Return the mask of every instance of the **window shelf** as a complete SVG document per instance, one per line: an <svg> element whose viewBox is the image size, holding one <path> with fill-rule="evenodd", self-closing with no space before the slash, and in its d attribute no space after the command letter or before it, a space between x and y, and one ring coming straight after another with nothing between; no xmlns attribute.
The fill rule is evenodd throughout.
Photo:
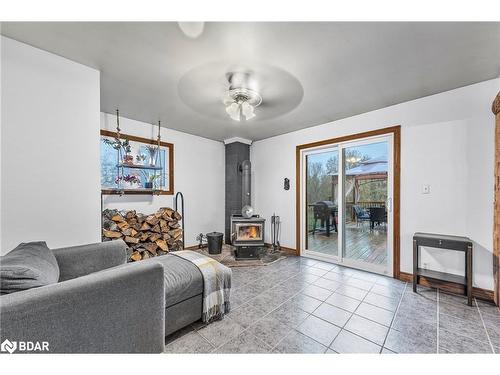
<svg viewBox="0 0 500 375"><path fill-rule="evenodd" d="M125 189L107 188L101 190L102 195L172 195L173 193L169 191L165 190L153 189L140 188L132 189Z"/></svg>
<svg viewBox="0 0 500 375"><path fill-rule="evenodd" d="M143 138L131 135L120 133L121 134L101 129L101 195L174 195L174 144L166 142ZM154 157L156 161L155 165L151 166L148 159L144 160L144 164L140 164L135 160L124 163L122 160L121 153L111 146L103 142L102 138L110 138L114 139L119 138L128 140L131 148L130 155L148 155L149 147L160 148ZM140 181L139 185L136 184L131 187L124 181L124 177L129 174L137 177ZM147 182L151 182L152 176L155 176L153 188L145 188ZM120 185L115 182L121 177Z"/></svg>
<svg viewBox="0 0 500 375"><path fill-rule="evenodd" d="M145 165L131 164L117 164L116 166L120 168L122 167L125 168L137 169L148 170L162 170L163 168L164 167L152 166Z"/></svg>

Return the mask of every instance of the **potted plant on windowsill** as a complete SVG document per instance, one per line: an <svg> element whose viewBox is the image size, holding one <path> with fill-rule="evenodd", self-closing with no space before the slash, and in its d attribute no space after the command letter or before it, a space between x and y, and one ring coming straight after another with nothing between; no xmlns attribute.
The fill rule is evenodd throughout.
<svg viewBox="0 0 500 375"><path fill-rule="evenodd" d="M159 178L161 176L158 174L152 174L148 176L146 176L145 188L148 189L153 189L154 184L155 180Z"/></svg>
<svg viewBox="0 0 500 375"><path fill-rule="evenodd" d="M129 175L121 176L120 176L115 179L115 183L119 186L120 182L124 182L129 184L129 188L138 187L139 187L141 182L139 177L135 175L133 175L127 174ZM133 186L136 185L138 186Z"/></svg>
<svg viewBox="0 0 500 375"><path fill-rule="evenodd" d="M142 154L137 154L136 157L136 161L137 165L144 165L144 163L146 159L146 155Z"/></svg>

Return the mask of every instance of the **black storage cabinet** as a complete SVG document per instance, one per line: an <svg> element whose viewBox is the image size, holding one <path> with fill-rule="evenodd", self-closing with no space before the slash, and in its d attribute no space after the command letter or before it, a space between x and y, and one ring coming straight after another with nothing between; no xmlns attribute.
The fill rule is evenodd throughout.
<svg viewBox="0 0 500 375"><path fill-rule="evenodd" d="M413 291L416 292L420 277L423 277L439 281L448 282L464 285L469 307L472 306L473 272L473 243L469 238L457 236L428 233L415 233L413 237ZM463 276L420 268L419 265L419 250L420 246L458 251L464 252L465 256L465 271Z"/></svg>

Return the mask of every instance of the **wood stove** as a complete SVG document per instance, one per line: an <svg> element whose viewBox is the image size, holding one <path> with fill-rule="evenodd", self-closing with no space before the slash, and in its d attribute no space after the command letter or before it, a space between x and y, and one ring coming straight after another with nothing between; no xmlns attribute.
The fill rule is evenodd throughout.
<svg viewBox="0 0 500 375"><path fill-rule="evenodd" d="M259 258L259 254L262 247L264 247L264 241L265 219L258 216L260 215L254 215L250 218L246 218L241 215L231 215L231 244L236 247L235 252L235 256L237 260L250 259L255 259Z"/></svg>

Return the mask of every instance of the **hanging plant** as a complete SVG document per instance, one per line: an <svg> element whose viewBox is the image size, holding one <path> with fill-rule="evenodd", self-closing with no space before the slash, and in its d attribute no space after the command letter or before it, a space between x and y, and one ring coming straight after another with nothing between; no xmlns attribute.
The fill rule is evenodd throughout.
<svg viewBox="0 0 500 375"><path fill-rule="evenodd" d="M118 138L114 138L113 140L106 138L103 139L103 140L105 144L110 145L113 149L118 150L122 150L123 154L122 158L122 162L125 164L133 164L134 159L132 155L130 155L131 151L131 146L128 139L124 139L123 141Z"/></svg>
<svg viewBox="0 0 500 375"><path fill-rule="evenodd" d="M126 139L122 141L118 138L114 138L113 140L106 138L103 139L103 140L105 144L110 145L113 149L117 150L122 149L124 155L129 155L131 152L131 147L128 139Z"/></svg>

